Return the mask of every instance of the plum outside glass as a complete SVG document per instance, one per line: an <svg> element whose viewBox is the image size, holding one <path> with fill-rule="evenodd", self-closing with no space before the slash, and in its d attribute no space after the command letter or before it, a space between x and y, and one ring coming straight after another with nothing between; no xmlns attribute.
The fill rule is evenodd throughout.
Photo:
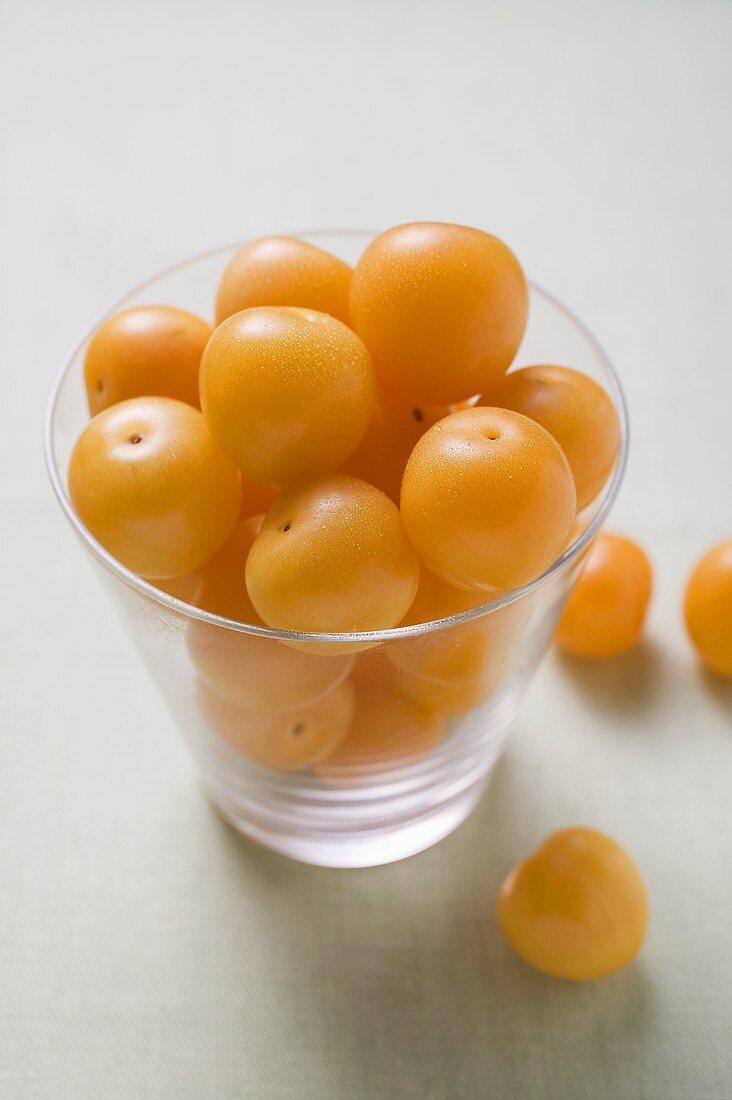
<svg viewBox="0 0 732 1100"><path fill-rule="evenodd" d="M497 758L504 748L526 688L553 635L556 620L580 570L584 553L610 510L622 479L627 453L627 423L624 397L613 367L595 338L566 308L541 289L531 285L529 323L514 367L541 361L563 362L592 376L608 390L621 425L621 444L616 464L605 487L583 516L584 529L539 578L484 604L438 621L361 634L294 633L236 622L191 606L128 571L96 542L72 508L67 485L68 461L75 439L88 421L82 365L88 341L100 323L121 309L161 301L208 316L219 276L241 242L179 262L132 290L95 321L67 355L52 385L45 418L45 453L50 478L61 508L78 536L196 759L203 785L219 812L243 834L297 860L325 866L360 867L392 862L427 848L453 831L479 802ZM191 631L204 624L230 648L238 634L244 643L236 675L244 682L262 662L246 660L252 646L293 645L330 662L328 648L356 643L371 644L379 674L359 676L359 657L323 680L331 691L352 680L381 724L391 729L408 713L409 729L398 728L393 736L410 749L384 763L381 748L371 761L363 754L364 730L359 728L359 764L348 764L347 736L333 766L290 771L264 767L237 750L209 724L195 700L199 681L188 643ZM449 656L444 665L426 660L430 678L422 685L410 675L407 698L426 701L424 707L403 706L398 662L389 661L390 646L407 639L412 649L421 645ZM297 234L353 264L372 234L345 230ZM463 683L450 681L461 664L449 658L461 645L467 623L473 632L485 626L487 638L480 667ZM328 709L310 690L308 697L293 696L292 730L297 736L308 716ZM442 697L465 700L463 705L435 714ZM432 731L439 722L440 740L422 735L421 724Z"/></svg>

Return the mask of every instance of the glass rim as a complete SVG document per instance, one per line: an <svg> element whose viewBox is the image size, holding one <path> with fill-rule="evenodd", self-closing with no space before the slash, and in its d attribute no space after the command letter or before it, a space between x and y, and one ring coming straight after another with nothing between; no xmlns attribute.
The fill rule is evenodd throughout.
<svg viewBox="0 0 732 1100"><path fill-rule="evenodd" d="M487 616L537 591L548 583L586 550L607 516L617 496L626 469L629 443L628 410L622 385L609 357L596 337L574 313L553 295L532 281L528 283L533 291L559 311L585 338L599 359L619 421L620 445L613 470L602 491L597 512L584 530L563 551L543 573L531 581L464 612L423 623L374 631L346 632L307 632L278 630L237 621L195 607L163 591L125 567L98 542L83 523L73 507L57 460L54 436L54 422L60 390L81 348L103 321L125 306L130 296L141 292L161 279L197 262L230 252L248 242L238 241L207 249L167 266L128 290L125 294L103 310L86 328L64 357L53 379L45 408L43 433L45 462L54 492L71 526L95 558L129 587L179 615L226 629L289 643L311 643L318 646L376 643L431 633ZM371 240L376 233L365 230L319 229L293 232L287 235L304 238L333 237L353 237Z"/></svg>

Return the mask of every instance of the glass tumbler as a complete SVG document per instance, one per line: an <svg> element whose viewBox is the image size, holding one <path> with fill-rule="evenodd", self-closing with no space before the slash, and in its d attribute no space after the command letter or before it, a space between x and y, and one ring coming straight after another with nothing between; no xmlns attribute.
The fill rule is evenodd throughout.
<svg viewBox="0 0 732 1100"><path fill-rule="evenodd" d="M568 310L541 289L531 286L529 325L515 364L560 363L585 372L606 387L615 405L623 434L616 465L602 493L580 517L571 543L541 578L484 605L440 621L366 634L297 634L256 627L210 614L173 595L142 580L119 563L92 537L72 508L67 486L68 461L74 442L89 419L83 381L83 363L88 338L102 320L121 309L151 303L174 305L209 316L218 277L239 244L209 251L170 268L130 292L94 323L69 354L53 384L46 415L45 445L48 470L62 509L84 546L193 753L206 791L222 815L244 834L295 859L325 866L360 867L396 861L436 843L459 825L477 803L506 741L532 673L549 643L559 613L579 571L584 554L617 495L627 454L625 401L615 372L596 340ZM302 236L354 264L370 237L368 232L308 232Z"/></svg>

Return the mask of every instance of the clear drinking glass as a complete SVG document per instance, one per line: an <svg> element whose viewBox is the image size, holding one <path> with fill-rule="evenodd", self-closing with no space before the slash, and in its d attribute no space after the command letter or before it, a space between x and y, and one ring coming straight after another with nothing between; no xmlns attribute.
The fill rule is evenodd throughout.
<svg viewBox="0 0 732 1100"><path fill-rule="evenodd" d="M102 320L120 309L142 304L170 304L209 316L218 277L238 245L218 248L175 265L136 288L100 317L70 352L53 383L46 414L45 449L50 478L64 513L79 537L193 752L205 788L221 814L243 833L295 859L327 866L356 867L389 863L426 848L456 829L476 804L507 739L527 684L553 633L555 622L580 568L582 558L615 499L622 477L627 451L626 411L620 384L604 352L584 326L547 293L532 285L529 324L515 365L556 362L577 368L600 382L613 397L623 437L616 466L602 493L580 518L574 541L541 578L481 607L437 622L367 634L296 634L265 629L224 619L196 608L142 580L111 557L82 524L69 499L66 474L72 446L89 418L83 383L83 362L88 338ZM299 234L353 263L371 236L366 232L342 231Z"/></svg>

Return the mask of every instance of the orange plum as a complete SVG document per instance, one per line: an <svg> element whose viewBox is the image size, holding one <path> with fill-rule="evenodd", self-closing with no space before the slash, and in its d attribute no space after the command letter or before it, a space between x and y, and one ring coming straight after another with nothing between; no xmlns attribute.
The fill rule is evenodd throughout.
<svg viewBox="0 0 732 1100"><path fill-rule="evenodd" d="M343 683L317 701L291 711L264 714L247 710L219 697L204 684L198 683L197 694L199 708L207 724L234 748L248 759L261 766L284 771L302 770L327 759L339 746L349 731L354 711L353 691L347 683Z"/></svg>
<svg viewBox="0 0 732 1100"><path fill-rule="evenodd" d="M732 538L715 545L697 562L687 584L684 607L685 621L689 635L700 657L709 670L723 677L732 678Z"/></svg>
<svg viewBox="0 0 732 1100"><path fill-rule="evenodd" d="M553 437L532 419L511 411L493 408L471 408L451 414L437 423L418 441L407 464L402 485L401 508L405 531L424 564L442 579L458 587L482 589L494 593L526 584L547 569L563 549L575 515L576 501L573 481L565 455Z"/></svg>
<svg viewBox="0 0 732 1100"><path fill-rule="evenodd" d="M203 351L213 329L206 321L186 311L172 307L150 305L129 309L110 318L97 329L88 346L84 368L85 382L90 412L94 415L121 401L136 397L161 396L177 399L199 408L199 368Z"/></svg>
<svg viewBox="0 0 732 1100"><path fill-rule="evenodd" d="M215 330L202 359L200 382L202 408L210 431L223 450L248 477L264 485L283 488L310 476L332 472L353 452L368 428L374 405L375 381L371 357L362 342L347 326L327 314L293 307L258 307L232 315Z"/></svg>
<svg viewBox="0 0 732 1100"><path fill-rule="evenodd" d="M566 455L575 482L578 510L582 510L595 499L610 475L617 456L620 440L620 427L615 407L605 390L586 374L564 367L547 365L526 367L508 374L497 382L481 400L482 405L496 406L522 413L543 426L557 441Z"/></svg>
<svg viewBox="0 0 732 1100"><path fill-rule="evenodd" d="M340 474L311 479L284 493L270 509L249 554L246 567L246 584L254 607L268 625L276 629L311 632L363 632L394 627L410 607L418 587L419 563L404 533L398 509L384 493L363 481Z"/></svg>
<svg viewBox="0 0 732 1100"><path fill-rule="evenodd" d="M509 671L530 609L520 601L475 619L414 636L386 641L381 650L396 671L398 689L423 705L450 714L462 713L496 691ZM400 626L434 621L473 609L488 601L483 591L458 589L438 578L423 566L417 596Z"/></svg>
<svg viewBox="0 0 732 1100"><path fill-rule="evenodd" d="M498 238L475 228L439 223L411 223L385 231L368 245L354 271L351 284L350 306L353 326L373 355L378 374L390 388L399 390L410 400L442 405L463 400L483 391L509 367L524 335L528 312L528 289L522 268L512 251Z"/></svg>
<svg viewBox="0 0 732 1100"><path fill-rule="evenodd" d="M639 951L644 940L648 919L648 905L645 885L636 864L614 840L600 832L587 828L571 828L552 834L534 854L516 866L503 883L498 903L498 915L503 932L516 953L528 964L552 976L574 980L596 979L624 967Z"/></svg>
<svg viewBox="0 0 732 1100"><path fill-rule="evenodd" d="M241 505L240 474L226 458L208 432L201 413L186 403L163 397L141 397L118 403L95 416L74 445L69 468L69 493L77 513L92 535L126 567L148 579L166 579L197 570L221 547L236 525Z"/></svg>
<svg viewBox="0 0 732 1100"><path fill-rule="evenodd" d="M270 236L247 243L233 257L224 271L218 289L216 303L216 319L217 325L238 311L258 306L290 306L303 307L329 314L347 324L349 320L348 301L352 271L348 264L318 247L296 238L281 236Z"/></svg>
<svg viewBox="0 0 732 1100"><path fill-rule="evenodd" d="M365 687L356 675L354 681L356 688L356 704L352 724L348 735L326 761L315 770L326 781L347 783L361 775L370 775L410 764L438 746L444 734L444 723L439 715L430 713L386 683Z"/></svg>
<svg viewBox="0 0 732 1100"><path fill-rule="evenodd" d="M252 606L247 591L245 581L245 566L250 549L263 523L263 515L249 517L240 521L228 540L220 549L196 574L198 580L195 596L196 606L217 615L253 625L264 625Z"/></svg>
<svg viewBox="0 0 732 1100"><path fill-rule="evenodd" d="M652 569L645 552L633 541L620 535L601 531L588 551L582 571L571 593L558 624L555 640L560 649L583 658L611 658L626 652L636 645L642 632L652 589Z"/></svg>
<svg viewBox="0 0 732 1100"><path fill-rule="evenodd" d="M340 472L365 480L383 492L398 505L400 496L403 473L412 450L426 430L449 412L447 408L406 403L403 398L395 397L380 386L377 391L373 414L365 435L352 454L340 468Z"/></svg>
<svg viewBox="0 0 732 1100"><path fill-rule="evenodd" d="M191 621L188 630L187 641L189 654L199 677L218 695L236 705L255 711L276 713L311 704L338 686L348 675L354 658L347 655L321 655L316 652L300 652L276 639L236 631L201 621Z"/></svg>

